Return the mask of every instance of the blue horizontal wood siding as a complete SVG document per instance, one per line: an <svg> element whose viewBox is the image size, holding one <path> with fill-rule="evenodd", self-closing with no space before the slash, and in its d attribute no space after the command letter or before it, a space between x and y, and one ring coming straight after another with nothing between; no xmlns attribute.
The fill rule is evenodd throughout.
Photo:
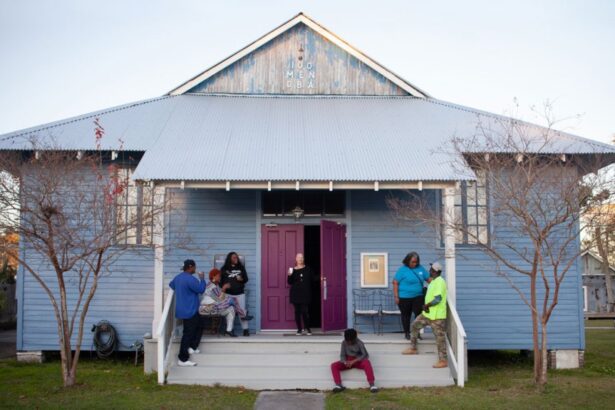
<svg viewBox="0 0 615 410"><path fill-rule="evenodd" d="M171 248L165 256L164 264L165 276L165 287L179 271L183 260L190 258L195 260L198 271L203 271L207 274L214 265L215 254L226 254L232 251L244 256L249 280L246 287L248 309L252 314L260 310L260 303L257 298L260 272L260 255L257 255L257 226L256 222L257 208L257 191L237 191L185 189L172 191L173 208L168 226L168 238ZM256 330L258 316L250 324L250 330ZM173 247L173 243L184 244L188 246Z"/></svg>
<svg viewBox="0 0 615 410"><path fill-rule="evenodd" d="M388 252L388 286L386 290L392 292L392 280L404 257L411 251L417 251L421 259L421 264L427 267L430 262L442 259L443 252L437 245L438 240L432 231L425 228L419 228L413 231L409 229L406 221L401 221L393 215L386 203L387 196L394 195L390 192L382 191L351 191L351 222L350 226L351 242L351 274L350 280L354 289L361 289L361 252ZM384 331L400 331L400 323L397 317L386 317L384 324ZM372 332L372 324L370 318L359 318L358 323L359 331ZM376 289L367 289L369 293Z"/></svg>
<svg viewBox="0 0 615 410"><path fill-rule="evenodd" d="M186 242L191 249L180 247L166 253L164 263L166 285L179 270L182 261L189 257L195 259L199 270L208 271L212 267L215 255L235 251L244 255L250 280L247 285L249 310L257 317L250 324L252 331L257 330L260 310L260 257L259 253L260 193L255 191L191 190L173 190L174 209L168 220L167 244ZM505 280L495 274L493 262L479 249L457 247L457 302L459 312L467 332L470 349L527 349L531 347L531 326L529 310ZM392 292L391 282L406 253L413 250L420 253L423 265L435 260L443 261L443 250L434 232L427 227L409 228L410 221L399 221L387 207L386 199L391 192L353 191L348 194L349 210L347 217L349 240L349 286L351 290L360 288L360 252L388 252L389 285L387 290ZM151 330L153 303L153 255L152 250L125 255L113 265L112 274L103 279L86 321L87 327L101 319L110 320L118 330L121 342L127 345ZM51 306L45 294L30 275L20 275L23 292L20 304L18 350L57 350L57 335ZM549 348L584 348L582 313L581 275L578 269L572 269L560 290L560 300L549 326ZM388 318L384 331L399 331L399 321L395 318ZM372 332L371 321L360 320L359 331ZM83 345L87 349L91 342L91 334L86 332ZM527 286L527 278L515 278L521 286ZM27 254L28 261L34 258Z"/></svg>
<svg viewBox="0 0 615 410"><path fill-rule="evenodd" d="M482 251L475 248L457 247L456 259L457 291L457 307L468 336L469 349L527 349L532 347L531 319L530 311L506 280L496 275L494 262ZM351 247L352 283L354 289L360 288L360 252L389 252L389 284L405 253L411 251L419 252L423 266L436 259L443 261L443 250L432 232L425 228L409 228L410 221L402 222L395 218L386 204L385 198L392 193L380 192L356 191L351 193L352 213L351 233L352 243ZM548 343L550 348L583 349L584 345L580 272L576 264L566 278L561 287L558 304L549 323ZM513 275L513 280L526 290L529 283L527 278ZM399 323L392 317L384 330L399 330ZM363 320L361 330L370 331L371 323ZM507 232L498 232L500 239L505 238Z"/></svg>
<svg viewBox="0 0 615 410"><path fill-rule="evenodd" d="M110 268L109 273L100 278L98 288L92 301L85 321L82 345L82 350L91 350L93 335L90 331L91 326L101 320L107 320L116 328L121 345L117 348L121 350L130 350L130 345L137 340L142 340L145 333L150 332L153 315L153 250L143 248L138 251L124 253ZM24 351L43 350L59 350L57 326L51 303L47 295L31 274L26 273L19 276L23 290L19 300L21 317L17 348ZM35 255L32 250L25 249L25 255L29 263L39 271L55 295L59 295L55 273L45 259ZM69 309L74 306L77 296L75 277L66 274ZM73 347L76 342L77 332L75 327L72 339Z"/></svg>

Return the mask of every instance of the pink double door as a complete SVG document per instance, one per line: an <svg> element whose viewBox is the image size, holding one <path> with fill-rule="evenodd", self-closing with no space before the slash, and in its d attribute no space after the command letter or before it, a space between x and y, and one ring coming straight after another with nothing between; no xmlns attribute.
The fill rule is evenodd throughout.
<svg viewBox="0 0 615 410"><path fill-rule="evenodd" d="M290 302L287 280L288 268L294 266L295 257L297 253L304 253L304 225L282 225L270 226L262 225L261 304L261 329L266 330L282 330L295 328L294 315L294 309ZM344 329L347 322L346 297L346 226L332 221L322 221L320 226L321 290L321 327L323 331L332 331Z"/></svg>

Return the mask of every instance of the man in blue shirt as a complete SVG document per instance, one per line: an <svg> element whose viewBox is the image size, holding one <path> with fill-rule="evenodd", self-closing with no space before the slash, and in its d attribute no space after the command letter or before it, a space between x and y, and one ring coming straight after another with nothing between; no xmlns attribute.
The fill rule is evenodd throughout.
<svg viewBox="0 0 615 410"><path fill-rule="evenodd" d="M205 291L206 285L204 277L204 272L199 272L199 280L192 276L196 270L196 265L194 260L188 259L184 261L183 271L172 280L169 285L175 292L176 302L175 317L183 320L183 331L178 358L178 366L196 366L196 363L189 360L191 354L200 352L198 349L203 330L200 316L198 312L199 302L199 295Z"/></svg>

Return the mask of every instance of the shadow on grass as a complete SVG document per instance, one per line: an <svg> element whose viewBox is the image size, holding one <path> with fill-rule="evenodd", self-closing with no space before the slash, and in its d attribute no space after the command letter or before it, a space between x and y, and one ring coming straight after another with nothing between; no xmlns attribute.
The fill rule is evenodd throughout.
<svg viewBox="0 0 615 410"><path fill-rule="evenodd" d="M487 367L491 368L506 367L515 367L524 368L533 364L532 352L515 350L475 350L473 351L468 351L468 360L470 368L477 367Z"/></svg>

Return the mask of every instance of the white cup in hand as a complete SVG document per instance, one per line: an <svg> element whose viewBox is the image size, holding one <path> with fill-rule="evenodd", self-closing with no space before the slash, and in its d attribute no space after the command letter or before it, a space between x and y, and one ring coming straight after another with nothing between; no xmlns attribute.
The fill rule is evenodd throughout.
<svg viewBox="0 0 615 410"><path fill-rule="evenodd" d="M293 269L291 266L288 271L288 275L292 275L293 271Z"/></svg>

